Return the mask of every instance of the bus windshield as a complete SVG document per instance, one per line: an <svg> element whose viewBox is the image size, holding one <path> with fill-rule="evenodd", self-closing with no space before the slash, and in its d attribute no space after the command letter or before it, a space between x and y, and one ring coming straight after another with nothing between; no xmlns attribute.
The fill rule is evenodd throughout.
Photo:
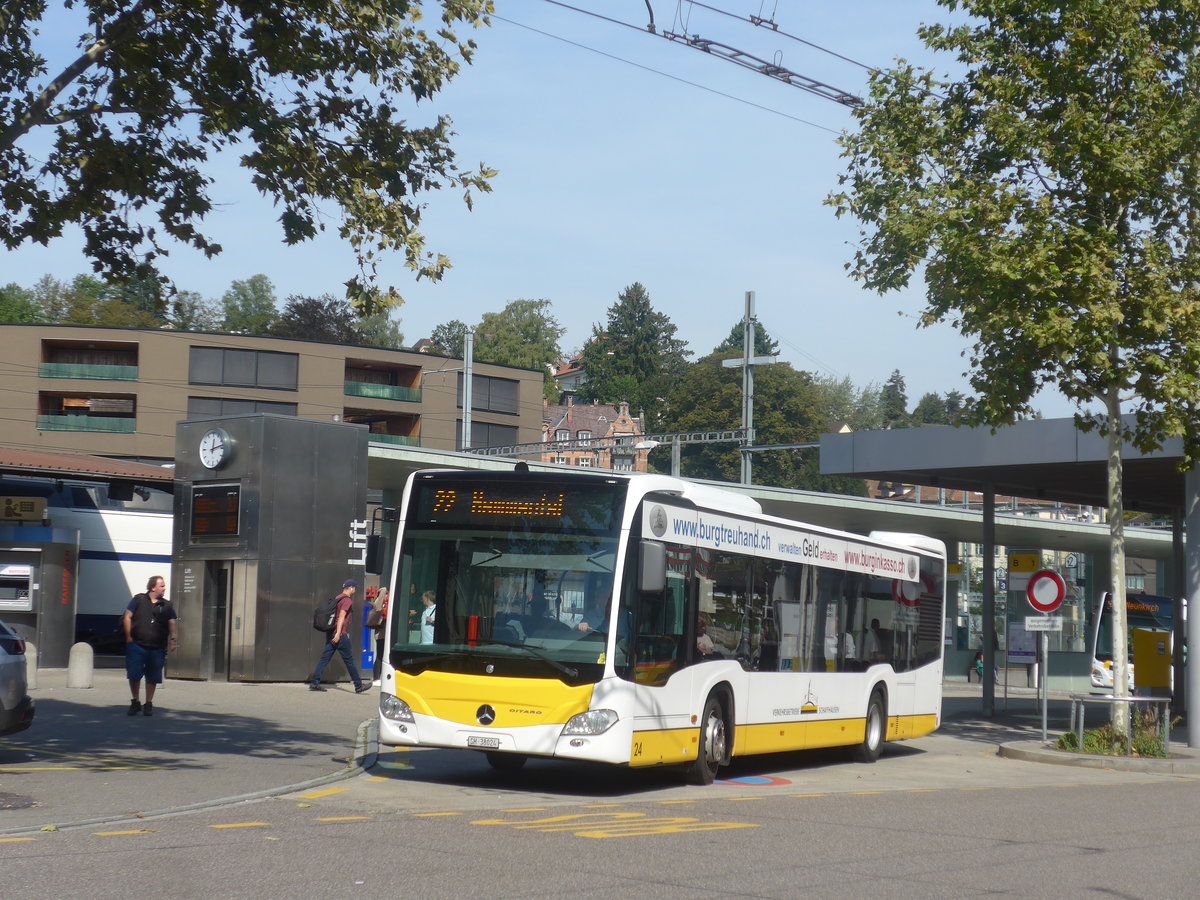
<svg viewBox="0 0 1200 900"><path fill-rule="evenodd" d="M395 583L407 602L393 603L390 657L395 668L412 673L432 669L451 672L486 672L517 677L557 677L575 683L598 679L604 663L617 552L619 515L624 492L607 483L538 485L533 492L518 479L484 481L464 474L461 484L415 485L410 504L410 519L400 554L401 571Z"/></svg>

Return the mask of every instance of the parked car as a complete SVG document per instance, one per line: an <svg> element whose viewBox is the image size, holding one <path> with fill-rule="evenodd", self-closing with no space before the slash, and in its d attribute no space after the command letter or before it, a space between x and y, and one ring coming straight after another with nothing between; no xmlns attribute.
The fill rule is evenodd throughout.
<svg viewBox="0 0 1200 900"><path fill-rule="evenodd" d="M28 693L25 647L25 641L5 623L0 622L0 735L12 734L29 728L34 719L35 703Z"/></svg>

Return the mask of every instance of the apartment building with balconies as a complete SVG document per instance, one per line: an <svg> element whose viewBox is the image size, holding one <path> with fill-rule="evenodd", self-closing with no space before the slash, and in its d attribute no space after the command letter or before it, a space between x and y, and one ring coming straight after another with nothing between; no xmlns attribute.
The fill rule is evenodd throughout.
<svg viewBox="0 0 1200 900"><path fill-rule="evenodd" d="M371 442L455 451L462 446L464 362L427 353L248 335L59 325L0 324L0 341L5 348L0 385L0 444L22 448L68 451L132 460L167 462L174 456L176 422L195 418L261 412L363 424L369 428ZM541 439L542 372L476 362L472 368L471 447L483 447L532 442Z"/></svg>

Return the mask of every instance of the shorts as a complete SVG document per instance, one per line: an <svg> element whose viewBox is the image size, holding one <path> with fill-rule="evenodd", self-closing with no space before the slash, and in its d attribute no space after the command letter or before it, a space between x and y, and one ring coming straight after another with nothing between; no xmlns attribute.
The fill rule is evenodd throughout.
<svg viewBox="0 0 1200 900"><path fill-rule="evenodd" d="M135 642L128 642L126 646L126 666L127 678L132 681L144 678L148 684L162 684L166 654L166 650L159 648L147 648Z"/></svg>

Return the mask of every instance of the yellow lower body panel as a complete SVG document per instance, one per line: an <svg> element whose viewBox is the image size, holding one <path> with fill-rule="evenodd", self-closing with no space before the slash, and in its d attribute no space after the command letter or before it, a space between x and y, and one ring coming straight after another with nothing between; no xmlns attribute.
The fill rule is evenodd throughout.
<svg viewBox="0 0 1200 900"><path fill-rule="evenodd" d="M630 756L630 767L682 764L689 763L696 758L699 736L698 726L684 729L672 729L637 731L633 732Z"/></svg>
<svg viewBox="0 0 1200 900"><path fill-rule="evenodd" d="M397 673L395 693L418 713L437 717L447 721L472 726L477 723L477 712L483 704L493 707L495 719L492 728L511 728L532 725L564 724L574 715L588 709L593 689L591 685L569 686L555 679L543 679L491 677L485 679L472 675L427 671L415 676Z"/></svg>

